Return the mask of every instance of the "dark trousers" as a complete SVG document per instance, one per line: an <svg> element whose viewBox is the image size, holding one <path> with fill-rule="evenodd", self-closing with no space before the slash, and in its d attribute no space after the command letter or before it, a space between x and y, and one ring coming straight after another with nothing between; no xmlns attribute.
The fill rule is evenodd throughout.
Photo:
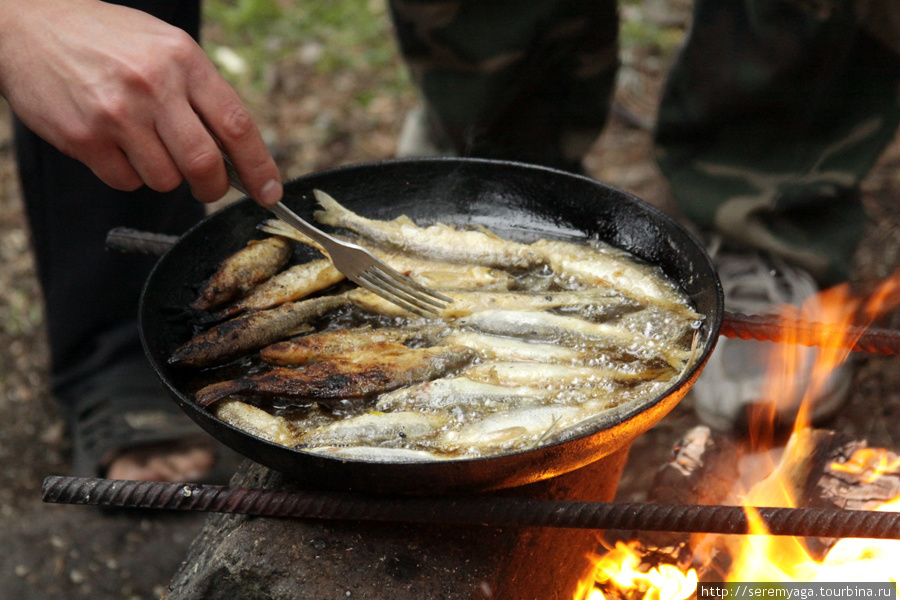
<svg viewBox="0 0 900 600"><path fill-rule="evenodd" d="M822 283L833 283L849 277L853 254L868 222L857 193L859 184L900 127L900 108L897 91L900 80L900 25L894 0L694 0L692 26L666 81L655 130L656 159L683 214L707 232L717 232L727 239L770 251L809 271ZM435 146L466 156L520 160L576 171L606 122L619 63L617 0L390 0L401 51L425 102L427 130Z"/></svg>
<svg viewBox="0 0 900 600"><path fill-rule="evenodd" d="M143 283L155 261L153 257L115 253L104 249L105 236L112 227L123 226L156 233L180 234L204 215L203 205L192 198L186 186L164 195L145 188L131 193L117 191L105 185L84 165L60 153L15 120L15 140L21 183L45 306L45 318L51 354L52 393L64 406L76 400L77 390L94 377L102 377L104 371L126 361L139 360L142 355L137 322L138 302ZM145 10L197 36L199 29L199 1L162 3L146 0L120 3Z"/></svg>

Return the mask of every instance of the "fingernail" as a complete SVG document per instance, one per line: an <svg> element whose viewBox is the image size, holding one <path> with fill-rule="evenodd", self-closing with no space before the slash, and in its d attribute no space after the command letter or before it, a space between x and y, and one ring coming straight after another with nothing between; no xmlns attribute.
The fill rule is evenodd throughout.
<svg viewBox="0 0 900 600"><path fill-rule="evenodd" d="M273 179L269 181L261 188L259 201L263 204L267 206L273 205L281 200L283 193L282 182Z"/></svg>

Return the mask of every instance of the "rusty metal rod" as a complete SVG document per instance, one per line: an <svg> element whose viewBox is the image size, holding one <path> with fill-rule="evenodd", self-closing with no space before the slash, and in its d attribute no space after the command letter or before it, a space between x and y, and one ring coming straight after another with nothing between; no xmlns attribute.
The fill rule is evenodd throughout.
<svg viewBox="0 0 900 600"><path fill-rule="evenodd" d="M122 252L133 252L158 256L162 255L178 241L177 236L145 232L125 227L115 227L108 232L105 244L106 250L116 250Z"/></svg>
<svg viewBox="0 0 900 600"><path fill-rule="evenodd" d="M336 492L281 491L191 484L129 481L53 476L43 480L43 502L126 508L212 512L277 517L335 520L380 521L427 524L634 530L732 534L748 534L748 519L744 508L737 506L687 505L536 500L518 497L488 495L465 497L385 497ZM755 507L770 535L813 537L900 539L900 513L833 509Z"/></svg>
<svg viewBox="0 0 900 600"><path fill-rule="evenodd" d="M852 327L840 327L830 324L783 318L778 316L749 315L725 311L720 335L731 338L751 339L778 342L786 341L806 346L828 346L852 349L852 351L890 355L900 354L900 331L874 328Z"/></svg>

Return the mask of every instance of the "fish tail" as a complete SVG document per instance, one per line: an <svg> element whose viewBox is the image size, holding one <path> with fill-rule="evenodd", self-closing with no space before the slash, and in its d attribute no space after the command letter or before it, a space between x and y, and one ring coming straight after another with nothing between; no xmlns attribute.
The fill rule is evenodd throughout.
<svg viewBox="0 0 900 600"><path fill-rule="evenodd" d="M350 212L341 205L332 197L323 191L316 189L314 192L315 197L323 209L314 213L315 218L322 224L333 226L338 226L342 225L343 217Z"/></svg>
<svg viewBox="0 0 900 600"><path fill-rule="evenodd" d="M251 382L245 379L237 379L212 384L205 387L196 392L195 397L196 401L203 407L207 407L228 397L238 395L252 388Z"/></svg>

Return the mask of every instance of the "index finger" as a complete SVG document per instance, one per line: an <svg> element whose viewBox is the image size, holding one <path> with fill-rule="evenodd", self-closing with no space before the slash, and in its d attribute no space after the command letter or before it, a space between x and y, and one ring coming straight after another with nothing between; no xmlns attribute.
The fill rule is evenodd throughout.
<svg viewBox="0 0 900 600"><path fill-rule="evenodd" d="M192 86L190 97L194 109L231 159L249 194L256 202L264 206L270 206L280 201L283 191L279 170L267 148L249 110L245 106L232 88L217 73L204 84L199 82Z"/></svg>

